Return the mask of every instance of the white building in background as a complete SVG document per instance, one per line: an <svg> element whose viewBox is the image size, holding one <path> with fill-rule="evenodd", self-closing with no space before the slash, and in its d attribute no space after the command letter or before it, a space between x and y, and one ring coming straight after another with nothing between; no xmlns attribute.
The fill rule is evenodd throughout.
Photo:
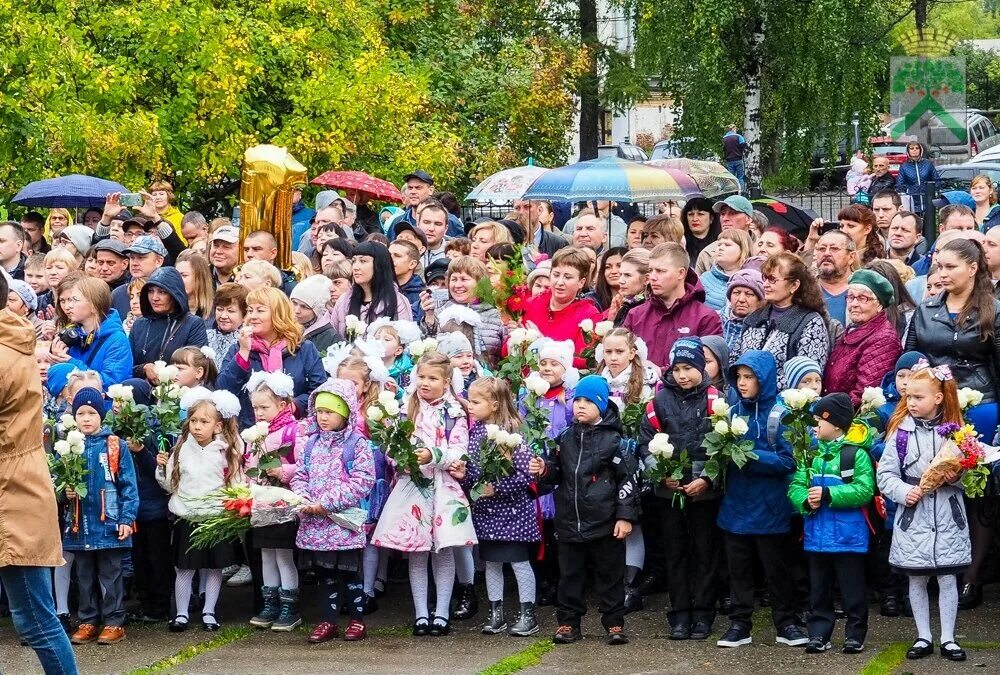
<svg viewBox="0 0 1000 675"><path fill-rule="evenodd" d="M640 134L648 134L654 143L668 137L676 118L672 110L672 101L652 89L648 99L623 112L602 111L598 132L601 136L599 146L615 146L626 141L635 143ZM634 21L620 4L606 0L597 0L599 39L606 45L610 46L625 54L631 54L634 50ZM579 113L574 118L571 140L571 163L579 159Z"/></svg>

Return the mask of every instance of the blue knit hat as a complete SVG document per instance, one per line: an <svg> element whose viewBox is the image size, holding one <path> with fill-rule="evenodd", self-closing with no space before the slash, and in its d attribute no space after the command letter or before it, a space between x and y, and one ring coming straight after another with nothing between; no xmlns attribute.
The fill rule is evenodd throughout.
<svg viewBox="0 0 1000 675"><path fill-rule="evenodd" d="M72 411L74 416L80 408L84 406L92 407L98 414L101 420L104 421L105 412L104 397L100 391L91 387L86 387L78 391L73 400L72 407Z"/></svg>
<svg viewBox="0 0 1000 675"><path fill-rule="evenodd" d="M912 370L919 360L927 360L927 357L923 354L917 351L907 351L900 356L895 365L893 373L895 374L902 370Z"/></svg>
<svg viewBox="0 0 1000 675"><path fill-rule="evenodd" d="M46 372L45 385L48 392L51 397L58 397L63 391L68 383L68 378L72 371L76 370L76 366L70 363L58 363L50 366Z"/></svg>
<svg viewBox="0 0 1000 675"><path fill-rule="evenodd" d="M598 409L603 417L607 410L610 394L609 385L605 379L596 375L588 375L580 380L575 389L575 393L574 398L583 398L593 403Z"/></svg>
<svg viewBox="0 0 1000 675"><path fill-rule="evenodd" d="M784 366L784 370L785 380L788 388L793 389L799 388L804 377L811 373L816 373L822 378L822 370L816 361L807 357L801 356L796 356L787 360Z"/></svg>
<svg viewBox="0 0 1000 675"><path fill-rule="evenodd" d="M697 337L690 337L677 340L672 347L669 360L671 369L677 364L684 363L689 365L704 373L706 362L704 354L702 341Z"/></svg>

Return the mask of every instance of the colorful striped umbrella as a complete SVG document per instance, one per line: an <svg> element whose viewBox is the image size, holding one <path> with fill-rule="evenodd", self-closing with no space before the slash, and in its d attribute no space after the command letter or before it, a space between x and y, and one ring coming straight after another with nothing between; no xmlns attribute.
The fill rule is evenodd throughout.
<svg viewBox="0 0 1000 675"><path fill-rule="evenodd" d="M646 164L665 169L678 170L689 176L698 186L706 198L714 198L724 195L737 194L741 191L738 179L733 175L721 164L717 162L694 160L686 158L650 159Z"/></svg>
<svg viewBox="0 0 1000 675"><path fill-rule="evenodd" d="M530 164L504 170L490 176L474 188L466 197L466 201L471 201L483 204L509 204L521 198L527 188L540 176L545 173L548 169Z"/></svg>
<svg viewBox="0 0 1000 675"><path fill-rule="evenodd" d="M622 202L655 202L688 198L702 194L696 183L682 172L661 169L630 160L610 157L587 161L547 171L534 181L523 195L524 199L554 200L576 202L591 200L606 200Z"/></svg>

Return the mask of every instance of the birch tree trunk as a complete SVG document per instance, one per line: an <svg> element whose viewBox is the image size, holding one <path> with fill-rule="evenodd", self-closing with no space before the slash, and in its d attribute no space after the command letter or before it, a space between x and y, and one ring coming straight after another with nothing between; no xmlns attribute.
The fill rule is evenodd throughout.
<svg viewBox="0 0 1000 675"><path fill-rule="evenodd" d="M761 156L760 147L761 97L763 62L763 46L765 38L765 19L762 17L750 41L750 53L747 58L745 100L744 135L748 148L744 159L746 178L748 188L761 186Z"/></svg>

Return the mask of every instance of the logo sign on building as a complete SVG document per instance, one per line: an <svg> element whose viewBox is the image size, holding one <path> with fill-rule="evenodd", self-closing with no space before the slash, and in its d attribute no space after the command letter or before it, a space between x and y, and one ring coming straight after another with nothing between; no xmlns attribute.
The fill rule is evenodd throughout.
<svg viewBox="0 0 1000 675"><path fill-rule="evenodd" d="M929 58L925 57L892 57L891 62L890 86L891 90L889 132L893 139L906 141L915 140L929 146L963 144L967 143L965 58L955 57Z"/></svg>

